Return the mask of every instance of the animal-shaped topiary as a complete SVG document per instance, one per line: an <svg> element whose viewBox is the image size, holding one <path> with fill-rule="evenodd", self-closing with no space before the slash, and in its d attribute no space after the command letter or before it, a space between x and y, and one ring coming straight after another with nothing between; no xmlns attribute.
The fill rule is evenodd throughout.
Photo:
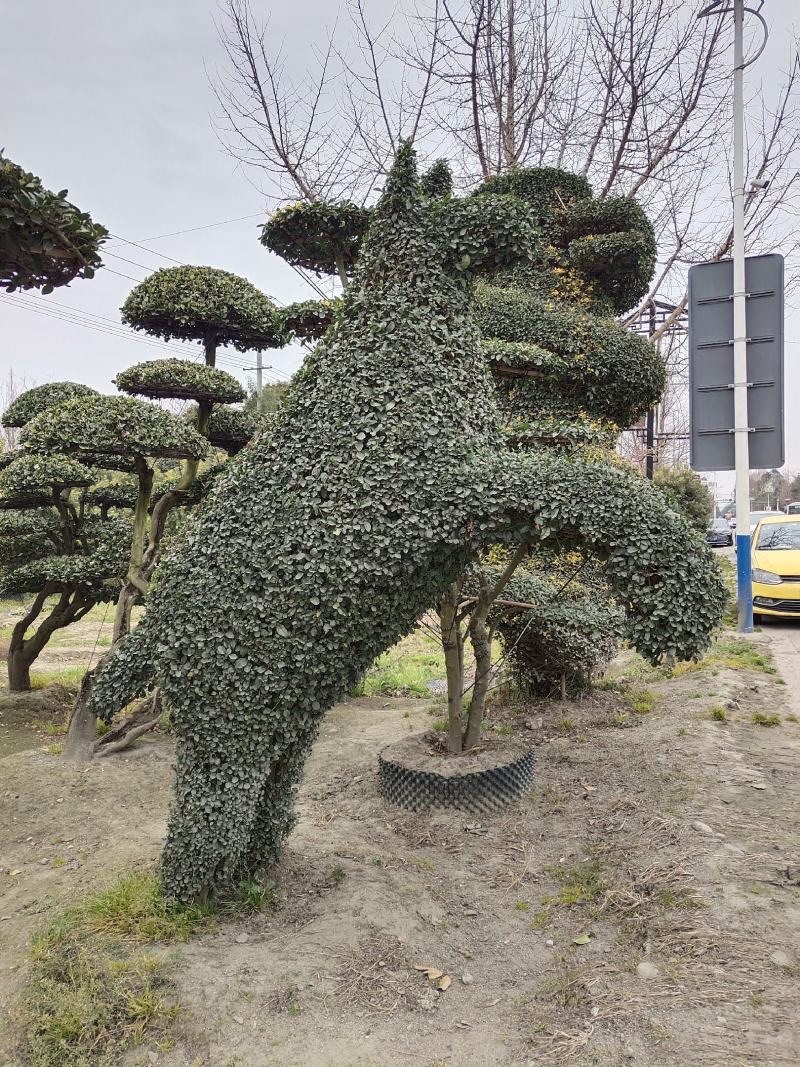
<svg viewBox="0 0 800 1067"><path fill-rule="evenodd" d="M485 544L549 533L587 541L608 558L607 579L621 591L637 646L653 660L665 653L689 657L702 650L721 609L723 590L701 547L645 483L621 470L546 454L509 453L501 444L499 419L470 306L470 278L483 270L529 257L537 239L527 208L502 195L435 205L423 195L410 145L400 149L373 218L354 278L330 331L298 375L273 430L256 438L220 475L203 512L161 566L146 617L104 668L93 697L98 713L111 712L156 680L171 708L178 741L176 794L161 866L165 892L187 901L215 892L275 858L293 822L293 796L322 717L382 651L406 634Z"/></svg>

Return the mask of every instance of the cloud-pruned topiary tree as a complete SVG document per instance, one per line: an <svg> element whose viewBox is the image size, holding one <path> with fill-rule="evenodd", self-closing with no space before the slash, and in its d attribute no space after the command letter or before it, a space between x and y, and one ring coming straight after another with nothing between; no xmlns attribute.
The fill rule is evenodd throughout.
<svg viewBox="0 0 800 1067"><path fill-rule="evenodd" d="M25 425L21 439L23 448L32 458L60 453L94 462L101 456L108 468L135 469L136 493L132 523L128 531L126 563L122 570L113 627L112 645L128 632L132 607L148 590L148 575L145 569L145 554L148 542L149 507L154 477L153 461L165 457L197 463L208 453L207 441L182 419L152 404L134 398L93 395L73 397L43 410ZM85 675L72 716L65 752L73 756L89 754L95 738L95 719L85 709L93 677L91 670Z"/></svg>
<svg viewBox="0 0 800 1067"><path fill-rule="evenodd" d="M54 633L84 617L98 602L115 598L120 588L130 541L129 523L97 513L87 499L88 488L96 478L92 470L74 458L57 452L45 456L20 449L8 456L0 474L0 593L34 598L12 628L7 659L9 687L16 692L31 689L30 668ZM63 397L77 395L73 383L53 383L20 395L4 414L3 421L19 427L26 424L27 416L61 402Z"/></svg>
<svg viewBox="0 0 800 1067"><path fill-rule="evenodd" d="M0 154L0 284L8 291L38 289L45 295L79 277L91 278L102 265L98 249L109 233L67 200L67 190L54 193L44 188L40 179Z"/></svg>
<svg viewBox="0 0 800 1067"><path fill-rule="evenodd" d="M279 255L288 263L322 274L338 274L340 281L346 287L370 221L370 209L347 202L331 203L318 202L295 202L277 210L262 227L261 242L265 247Z"/></svg>
<svg viewBox="0 0 800 1067"><path fill-rule="evenodd" d="M163 434L152 441L153 449L137 451L136 431L131 426L128 452L119 452L137 476L137 501L134 514L134 545L128 572L118 599L111 648L130 630L131 609L147 593L172 508L198 504L204 485L196 486L201 459L207 454L209 444L232 455L244 447L256 429L256 421L249 412L228 406L245 400L245 391L233 376L215 367L218 346L229 345L240 351L259 350L285 345L290 336L275 305L245 278L209 267L183 266L159 270L132 289L121 310L124 323L160 338L202 342L205 364L179 359L160 359L138 364L118 374L114 384L124 393L153 400L177 399L195 402L189 419L179 420L156 406L138 399L116 398L115 416L124 422L127 412L141 414L141 428L163 418ZM66 757L81 760L90 759L95 747L95 716L87 705L95 673L90 671L85 678L72 714L65 752ZM152 461L170 457L183 460L182 473L153 498L154 472ZM126 722L137 735L157 721L160 697L156 691L149 704L149 719L136 709ZM124 746L126 724L115 729L115 743Z"/></svg>
<svg viewBox="0 0 800 1067"><path fill-rule="evenodd" d="M475 309L496 387L507 443L514 450L549 449L568 456L585 453L617 463L612 450L621 428L635 421L657 400L664 386L664 367L652 345L630 333L613 317L645 293L654 265L656 245L652 227L639 205L628 199L594 199L587 179L556 168L514 170L486 180L476 196L509 194L528 205L541 229L542 241L530 261L485 278L477 288ZM504 610L492 603L489 623L503 640L520 689L528 695L567 694L587 687L595 670L616 651L622 634L618 609L610 599L592 552L582 552L564 580L558 552L523 561L504 588ZM486 641L485 664L477 676L491 672ZM487 624L470 619L472 631ZM479 602L477 615L486 614L486 605ZM472 719L481 709L470 709Z"/></svg>
<svg viewBox="0 0 800 1067"><path fill-rule="evenodd" d="M538 240L527 209L510 199L484 206L492 225L480 238L481 213L457 200L446 210L425 197L417 178L413 150L406 144L398 152L337 320L297 377L272 431L262 433L221 476L198 518L163 562L145 619L104 666L92 700L104 716L156 683L164 688L178 739L176 793L161 869L166 894L186 900L212 894L275 858L293 822L293 797L324 712L353 685L378 654L406 634L487 545L554 539L586 542L606 561L606 576L625 606L633 642L652 661L666 654L689 658L703 650L719 617L725 591L708 554L645 481L607 464L540 453L510 453L503 445L489 374L470 310L474 273L529 258ZM496 223L504 204L508 215L499 232Z"/></svg>
<svg viewBox="0 0 800 1067"><path fill-rule="evenodd" d="M134 329L143 331L167 341L174 339L202 342L207 365L214 367L218 346L230 346L241 352L282 347L288 340L275 304L247 280L229 272L209 267L186 265L157 270L132 290L122 307L122 321Z"/></svg>

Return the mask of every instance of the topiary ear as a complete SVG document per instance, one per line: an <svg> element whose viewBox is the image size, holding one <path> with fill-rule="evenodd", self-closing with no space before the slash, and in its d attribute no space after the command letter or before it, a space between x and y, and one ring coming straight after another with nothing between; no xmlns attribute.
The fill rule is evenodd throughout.
<svg viewBox="0 0 800 1067"><path fill-rule="evenodd" d="M437 160L421 178L420 186L424 195L430 199L451 199L453 188L453 181L452 174L449 164L444 160Z"/></svg>
<svg viewBox="0 0 800 1067"><path fill-rule="evenodd" d="M447 202L439 209L445 258L456 272L467 274L489 273L532 259L540 236L530 207L512 196L488 195Z"/></svg>

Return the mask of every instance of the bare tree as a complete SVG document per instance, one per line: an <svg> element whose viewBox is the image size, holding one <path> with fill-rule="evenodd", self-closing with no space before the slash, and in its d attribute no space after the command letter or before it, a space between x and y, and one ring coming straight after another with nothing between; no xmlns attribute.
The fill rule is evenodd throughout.
<svg viewBox="0 0 800 1067"><path fill-rule="evenodd" d="M20 394L31 388L34 383L28 380L26 376L15 374L14 369L10 367L5 377L0 383L0 412L5 411ZM0 452L16 448L20 431L19 429L10 427L0 427L2 446Z"/></svg>

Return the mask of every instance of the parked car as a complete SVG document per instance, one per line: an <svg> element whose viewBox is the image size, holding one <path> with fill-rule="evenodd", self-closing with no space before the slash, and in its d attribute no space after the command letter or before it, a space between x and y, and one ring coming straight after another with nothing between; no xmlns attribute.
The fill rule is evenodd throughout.
<svg viewBox="0 0 800 1067"><path fill-rule="evenodd" d="M759 621L760 616L795 617L800 618L800 515L787 516L780 513L768 513L759 520L752 541L752 581L754 621Z"/></svg>
<svg viewBox="0 0 800 1067"><path fill-rule="evenodd" d="M706 533L706 541L709 545L716 546L733 546L733 532L729 523L725 518L716 518L711 521Z"/></svg>
<svg viewBox="0 0 800 1067"><path fill-rule="evenodd" d="M784 518L784 513L772 510L765 510L763 511L754 511L750 512L750 530L751 538L757 526L762 520L770 518Z"/></svg>

